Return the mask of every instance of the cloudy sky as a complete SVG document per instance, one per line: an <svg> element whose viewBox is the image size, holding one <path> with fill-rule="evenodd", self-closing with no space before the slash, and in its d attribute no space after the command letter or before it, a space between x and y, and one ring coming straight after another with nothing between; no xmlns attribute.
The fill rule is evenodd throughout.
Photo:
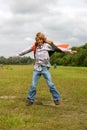
<svg viewBox="0 0 87 130"><path fill-rule="evenodd" d="M0 56L8 57L13 55L26 49L26 48L30 48L32 44L34 41L35 36L37 32L42 32L46 35L48 39L53 40L56 44L65 43L69 43L70 47L75 46L79 46L84 45L87 41L87 0L0 0ZM28 54L28 56L32 56L32 52L31 54Z"/></svg>

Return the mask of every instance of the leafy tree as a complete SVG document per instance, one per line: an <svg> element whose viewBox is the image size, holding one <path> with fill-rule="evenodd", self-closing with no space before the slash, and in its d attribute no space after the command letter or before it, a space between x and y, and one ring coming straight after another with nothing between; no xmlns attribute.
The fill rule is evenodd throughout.
<svg viewBox="0 0 87 130"><path fill-rule="evenodd" d="M2 56L0 58L0 64L5 64L6 62L6 58Z"/></svg>

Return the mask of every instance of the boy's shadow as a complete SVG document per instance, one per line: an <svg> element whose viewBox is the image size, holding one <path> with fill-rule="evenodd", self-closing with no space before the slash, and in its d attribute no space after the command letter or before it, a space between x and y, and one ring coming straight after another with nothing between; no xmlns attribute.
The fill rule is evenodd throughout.
<svg viewBox="0 0 87 130"><path fill-rule="evenodd" d="M61 105L56 105L53 103L52 102L48 103L44 103L40 101L37 101L33 104L38 105L48 107L52 108L56 108L60 106Z"/></svg>

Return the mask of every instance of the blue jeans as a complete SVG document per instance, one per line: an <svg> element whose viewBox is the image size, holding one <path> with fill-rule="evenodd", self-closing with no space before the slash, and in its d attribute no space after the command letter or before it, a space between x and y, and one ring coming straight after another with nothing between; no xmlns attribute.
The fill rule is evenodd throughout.
<svg viewBox="0 0 87 130"><path fill-rule="evenodd" d="M43 75L48 85L53 98L53 100L60 100L60 96L53 82L52 81L51 76L49 70L49 68L47 67L42 66L42 71L40 71L34 70L33 75L32 83L30 87L30 90L28 94L28 99L30 99L33 103L35 98L36 92L36 86L38 82L38 80L39 80L41 75Z"/></svg>

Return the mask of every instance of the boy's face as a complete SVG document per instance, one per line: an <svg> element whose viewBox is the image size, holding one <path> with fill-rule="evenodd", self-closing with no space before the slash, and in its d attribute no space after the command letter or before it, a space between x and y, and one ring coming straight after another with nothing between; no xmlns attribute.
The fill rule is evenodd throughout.
<svg viewBox="0 0 87 130"><path fill-rule="evenodd" d="M43 42L43 40L39 38L38 39L37 37L36 42L41 45Z"/></svg>

